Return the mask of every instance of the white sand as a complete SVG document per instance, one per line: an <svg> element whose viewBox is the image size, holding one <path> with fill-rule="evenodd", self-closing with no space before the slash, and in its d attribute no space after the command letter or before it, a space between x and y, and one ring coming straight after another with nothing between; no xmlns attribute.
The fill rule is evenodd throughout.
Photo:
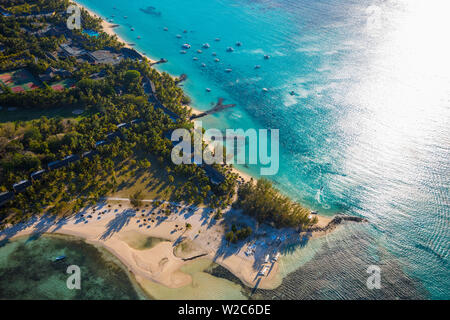
<svg viewBox="0 0 450 320"><path fill-rule="evenodd" d="M202 252L208 254L202 258L207 258L221 265L238 277L249 287L257 286L264 289L272 289L277 287L281 282L278 272L278 262L263 263L264 257L268 254L275 254L280 244L271 243L270 236L286 236L287 241L301 237L293 230L287 229L277 230L260 227L258 231L258 242L255 253L249 256L244 253L248 244L228 245L224 238L224 228L223 224L212 219L207 208L199 208L192 210L185 206L171 207L172 212L168 217L159 209L154 209L150 206L137 211L131 209L129 202L114 200L108 208L107 203L100 204L95 212L90 208L86 208L72 217L59 221L52 221L49 228L39 232L66 234L79 237L92 244L103 246L121 260L131 273L135 275L138 282L142 282L150 280L170 288L179 288L190 284L192 280L190 275L180 271L180 267L190 262L174 255L174 249L177 243L184 239L190 239L197 249L192 252L188 252L182 256L197 255ZM13 234L13 238L37 232L36 225L44 220L50 220L50 217L42 217L33 224L22 229L21 225L11 226L4 232L0 232L0 240L6 239L6 234ZM154 247L140 249L136 247L136 243L140 242L147 237L153 237L168 240L157 243ZM255 222L250 218L239 213L230 211L225 215L230 215L234 220L251 225ZM259 276L258 272L266 265L270 268L270 272L264 276ZM188 231L185 227L186 222L192 226ZM256 237L252 236L249 240L254 242Z"/></svg>

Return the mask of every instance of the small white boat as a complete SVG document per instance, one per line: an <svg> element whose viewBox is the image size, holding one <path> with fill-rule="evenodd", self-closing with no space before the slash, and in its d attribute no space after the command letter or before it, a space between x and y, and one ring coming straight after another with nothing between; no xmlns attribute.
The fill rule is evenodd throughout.
<svg viewBox="0 0 450 320"><path fill-rule="evenodd" d="M62 255L60 256L59 256L54 259L54 262L60 261L65 259L67 257L63 255Z"/></svg>
<svg viewBox="0 0 450 320"><path fill-rule="evenodd" d="M168 28L166 27L163 28L164 31L168 31Z"/></svg>
<svg viewBox="0 0 450 320"><path fill-rule="evenodd" d="M131 30L132 31L136 30L132 27Z"/></svg>
<svg viewBox="0 0 450 320"><path fill-rule="evenodd" d="M274 257L273 256L273 261L277 261L280 255L280 254L278 251Z"/></svg>
<svg viewBox="0 0 450 320"><path fill-rule="evenodd" d="M197 57L193 57L193 60L196 61L199 59Z"/></svg>
<svg viewBox="0 0 450 320"><path fill-rule="evenodd" d="M235 50L231 47L228 47L226 51L228 52L232 52Z"/></svg>
<svg viewBox="0 0 450 320"><path fill-rule="evenodd" d="M180 52L181 54L185 54L188 53L184 50L181 50Z"/></svg>
<svg viewBox="0 0 450 320"><path fill-rule="evenodd" d="M267 271L270 269L268 267L264 267L260 272L261 277L262 276L265 276Z"/></svg>
<svg viewBox="0 0 450 320"><path fill-rule="evenodd" d="M208 43L204 43L206 44L203 44L203 48L207 48L205 49L210 48L210 45Z"/></svg>
<svg viewBox="0 0 450 320"><path fill-rule="evenodd" d="M268 89L266 88L262 88L263 93L264 92L268 92Z"/></svg>
<svg viewBox="0 0 450 320"><path fill-rule="evenodd" d="M202 53L202 50L199 49L198 48L197 53Z"/></svg>
<svg viewBox="0 0 450 320"><path fill-rule="evenodd" d="M207 64L203 63L202 62L201 67L206 67L206 65Z"/></svg>
<svg viewBox="0 0 450 320"><path fill-rule="evenodd" d="M236 42L236 46L242 46L242 43L240 42Z"/></svg>
<svg viewBox="0 0 450 320"><path fill-rule="evenodd" d="M269 258L270 258L268 253L265 257L265 258L264 262L267 263L269 262Z"/></svg>
<svg viewBox="0 0 450 320"><path fill-rule="evenodd" d="M224 70L229 73L230 72L233 70L230 68Z"/></svg>
<svg viewBox="0 0 450 320"><path fill-rule="evenodd" d="M215 56L218 54L215 52L213 52L212 55Z"/></svg>
<svg viewBox="0 0 450 320"><path fill-rule="evenodd" d="M258 65L254 65L256 66L253 68L258 69L262 66Z"/></svg>
<svg viewBox="0 0 450 320"><path fill-rule="evenodd" d="M176 38L181 38L182 36L178 34L177 33Z"/></svg>
<svg viewBox="0 0 450 320"><path fill-rule="evenodd" d="M210 88L206 88L206 91L209 92L212 90Z"/></svg>
<svg viewBox="0 0 450 320"><path fill-rule="evenodd" d="M266 59L266 60L270 58L270 56L266 54L265 56L264 54L264 59Z"/></svg>
<svg viewBox="0 0 450 320"><path fill-rule="evenodd" d="M214 59L215 62L219 62L221 60L217 58Z"/></svg>
<svg viewBox="0 0 450 320"><path fill-rule="evenodd" d="M191 45L187 43L186 43L181 46L185 49L187 49L191 48Z"/></svg>

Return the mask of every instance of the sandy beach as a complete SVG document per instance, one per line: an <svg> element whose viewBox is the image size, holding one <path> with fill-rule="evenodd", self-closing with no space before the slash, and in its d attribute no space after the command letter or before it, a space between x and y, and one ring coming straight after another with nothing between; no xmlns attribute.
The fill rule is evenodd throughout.
<svg viewBox="0 0 450 320"><path fill-rule="evenodd" d="M117 257L135 277L139 284L149 280L170 288L179 288L190 284L192 280L190 275L180 271L181 267L200 257L209 259L229 270L246 285L252 288L273 289L280 285L282 280L278 273L278 262L272 259L287 242L300 244L304 235L296 233L293 229L273 229L267 226L256 226L252 219L237 212L230 211L225 214L223 220L217 221L212 218L209 208L199 208L167 203L155 209L151 204L151 200L144 201L144 205L138 210L132 209L128 200L113 200L101 202L94 207L86 208L69 218L54 219L54 217L44 216L32 222L10 226L0 233L0 241L28 235L38 235L44 233L52 233L76 236L92 244L102 246ZM245 223L256 230L246 243L228 244L224 237L225 225L232 222ZM321 224L327 225L329 219L321 217ZM249 247L254 249L248 255ZM265 269L264 276L259 272ZM168 209L170 214L166 215Z"/></svg>

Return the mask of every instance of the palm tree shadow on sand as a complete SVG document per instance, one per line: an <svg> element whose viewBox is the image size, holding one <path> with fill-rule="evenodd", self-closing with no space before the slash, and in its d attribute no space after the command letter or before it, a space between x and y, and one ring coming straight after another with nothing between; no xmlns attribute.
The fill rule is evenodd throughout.
<svg viewBox="0 0 450 320"><path fill-rule="evenodd" d="M136 211L132 209L126 209L121 212L117 214L116 215L106 226L106 230L105 231L100 237L101 240L105 240L109 238L115 233L119 232L122 228L128 225L131 219L131 218L136 216Z"/></svg>

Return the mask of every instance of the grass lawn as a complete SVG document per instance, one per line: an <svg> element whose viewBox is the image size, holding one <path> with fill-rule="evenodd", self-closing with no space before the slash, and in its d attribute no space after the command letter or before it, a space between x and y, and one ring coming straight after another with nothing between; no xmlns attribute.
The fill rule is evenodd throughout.
<svg viewBox="0 0 450 320"><path fill-rule="evenodd" d="M78 120L90 114L86 111L80 115L76 115L71 112L77 109L71 107L65 107L45 109L39 109L31 108L27 109L23 108L18 108L13 111L8 111L6 107L3 107L0 111L0 123L3 123L15 121L28 121L38 119L43 116L50 118L57 117L68 118Z"/></svg>

